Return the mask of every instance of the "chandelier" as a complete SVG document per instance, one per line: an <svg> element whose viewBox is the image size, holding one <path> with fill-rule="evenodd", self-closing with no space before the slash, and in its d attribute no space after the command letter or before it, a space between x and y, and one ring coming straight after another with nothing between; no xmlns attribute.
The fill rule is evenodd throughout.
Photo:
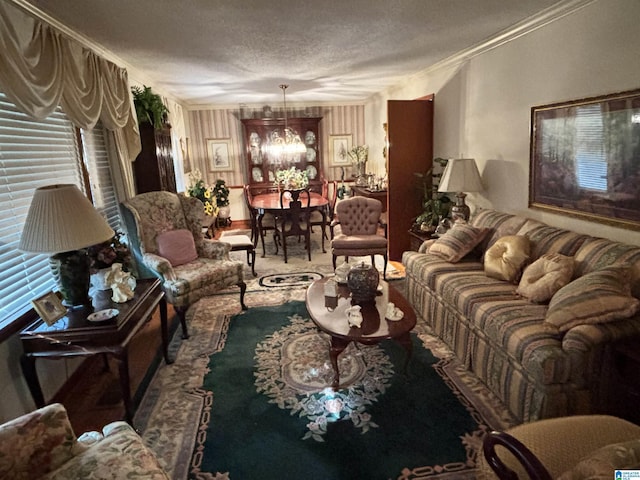
<svg viewBox="0 0 640 480"><path fill-rule="evenodd" d="M286 89L290 86L282 83L279 87L283 93L284 119L283 137L276 129L271 133L265 148L266 152L270 156L272 162L280 164L293 162L296 163L300 161L300 155L306 153L306 146L301 140L300 136L292 129L287 126Z"/></svg>

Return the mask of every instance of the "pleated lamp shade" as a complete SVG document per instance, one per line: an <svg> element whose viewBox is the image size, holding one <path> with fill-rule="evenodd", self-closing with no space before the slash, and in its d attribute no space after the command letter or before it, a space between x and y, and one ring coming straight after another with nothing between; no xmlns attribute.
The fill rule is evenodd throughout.
<svg viewBox="0 0 640 480"><path fill-rule="evenodd" d="M75 184L59 184L37 188L30 206L18 248L23 251L28 252L53 254L81 249L107 241L114 236L114 232L105 220Z"/></svg>
<svg viewBox="0 0 640 480"><path fill-rule="evenodd" d="M474 159L452 159L448 161L438 187L438 192L477 192L483 189L478 169Z"/></svg>

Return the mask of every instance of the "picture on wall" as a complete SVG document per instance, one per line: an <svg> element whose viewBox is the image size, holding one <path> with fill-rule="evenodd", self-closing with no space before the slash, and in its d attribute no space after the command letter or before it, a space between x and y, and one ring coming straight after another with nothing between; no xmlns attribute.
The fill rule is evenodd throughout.
<svg viewBox="0 0 640 480"><path fill-rule="evenodd" d="M640 229L640 90L535 107L531 111L530 191L529 198L530 207L627 228Z"/></svg>
<svg viewBox="0 0 640 480"><path fill-rule="evenodd" d="M207 139L207 147L209 166L209 170L214 172L225 171L233 171L232 158L232 144L231 139L227 138L225 139Z"/></svg>
<svg viewBox="0 0 640 480"><path fill-rule="evenodd" d="M347 152L351 149L352 143L352 134L343 134L341 135L329 135L329 157L331 166L346 166L350 164L350 160Z"/></svg>

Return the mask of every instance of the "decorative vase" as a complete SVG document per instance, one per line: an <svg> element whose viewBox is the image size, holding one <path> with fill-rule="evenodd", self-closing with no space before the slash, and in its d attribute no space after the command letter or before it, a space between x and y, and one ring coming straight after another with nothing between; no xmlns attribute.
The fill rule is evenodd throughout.
<svg viewBox="0 0 640 480"><path fill-rule="evenodd" d="M223 206L219 207L218 216L218 217L222 219L226 219L230 217L230 206L226 205L228 206Z"/></svg>
<svg viewBox="0 0 640 480"><path fill-rule="evenodd" d="M379 273L375 267L364 263L353 266L347 275L347 285L352 295L352 304L361 305L375 302L379 280Z"/></svg>
<svg viewBox="0 0 640 480"><path fill-rule="evenodd" d="M99 270L95 273L91 274L91 285L94 290L102 291L107 290L111 288L107 282L106 279L111 270L110 266L109 268L104 268Z"/></svg>

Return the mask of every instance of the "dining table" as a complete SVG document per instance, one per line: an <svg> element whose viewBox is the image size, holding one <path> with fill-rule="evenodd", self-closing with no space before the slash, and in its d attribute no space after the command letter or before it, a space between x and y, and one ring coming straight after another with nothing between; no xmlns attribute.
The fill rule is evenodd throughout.
<svg viewBox="0 0 640 480"><path fill-rule="evenodd" d="M252 225L253 230L258 232L262 245L262 257L265 256L264 230L262 226L262 220L266 214L272 214L277 220L283 211L289 208L290 199L283 198L281 205L280 193L276 191L272 192L258 194L252 197L251 202L251 208L256 212L255 219L256 225ZM322 252L326 253L324 241L325 237L327 214L327 208L329 204L329 200L320 194L315 192L310 192L310 200L309 209L312 211L318 211L322 216ZM258 237L254 238L254 246L257 246Z"/></svg>

